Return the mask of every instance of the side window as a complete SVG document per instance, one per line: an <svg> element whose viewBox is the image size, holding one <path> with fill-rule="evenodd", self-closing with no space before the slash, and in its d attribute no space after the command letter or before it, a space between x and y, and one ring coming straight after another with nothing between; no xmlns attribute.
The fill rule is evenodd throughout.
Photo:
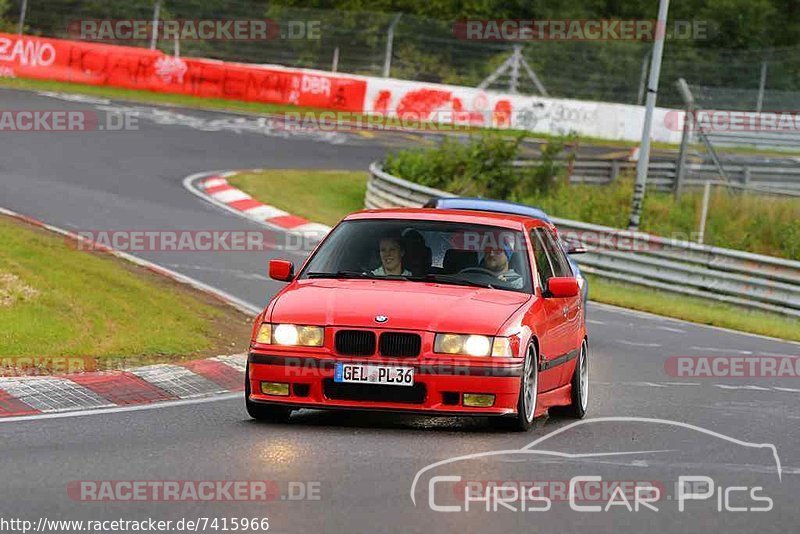
<svg viewBox="0 0 800 534"><path fill-rule="evenodd" d="M531 239L536 267L540 285L540 287L545 288L547 287L547 281L554 276L553 266L552 265L546 251L546 247L539 229L534 229L531 233Z"/></svg>
<svg viewBox="0 0 800 534"><path fill-rule="evenodd" d="M569 277L573 276L571 267L564 251L554 234L548 229L543 228L539 228L535 231L540 232L544 242L547 253L551 260L555 277Z"/></svg>

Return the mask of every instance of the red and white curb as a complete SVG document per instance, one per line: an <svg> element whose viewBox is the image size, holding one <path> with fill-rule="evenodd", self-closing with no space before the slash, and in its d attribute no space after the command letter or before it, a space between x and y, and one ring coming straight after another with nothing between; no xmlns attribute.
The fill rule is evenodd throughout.
<svg viewBox="0 0 800 534"><path fill-rule="evenodd" d="M57 376L0 377L0 420L7 418L147 404L162 402L204 398L243 390L246 361L246 354L219 356L207 359L169 364L159 364L124 370L94 372ZM207 294L251 317L257 315L261 309L227 293L189 277L127 253L103 246L75 233L1 207L0 214L42 228L70 239L92 245L92 249L101 250Z"/></svg>
<svg viewBox="0 0 800 534"><path fill-rule="evenodd" d="M247 354L239 354L172 364L158 364L125 370L82 373L69 375L0 378L0 418L25 416L137 405L209 397L243 390Z"/></svg>
<svg viewBox="0 0 800 534"><path fill-rule="evenodd" d="M303 236L308 239L320 240L331 230L329 226L311 221L263 203L228 183L227 178L244 172L257 172L262 169L252 169L250 170L205 172L192 175L184 179L183 184L190 192L219 207L262 224L272 229L276 229Z"/></svg>

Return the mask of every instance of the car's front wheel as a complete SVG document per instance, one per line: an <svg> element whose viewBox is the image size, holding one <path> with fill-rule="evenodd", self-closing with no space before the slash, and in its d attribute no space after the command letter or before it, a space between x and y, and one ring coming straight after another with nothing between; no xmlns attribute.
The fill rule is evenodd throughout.
<svg viewBox="0 0 800 534"><path fill-rule="evenodd" d="M251 392L249 376L249 363L246 368L245 379L245 405L248 415L255 420L278 423L287 423L291 415L292 409L276 406L264 405L256 403L250 400L250 396Z"/></svg>
<svg viewBox="0 0 800 534"><path fill-rule="evenodd" d="M520 390L517 408L517 413L512 417L502 418L497 421L505 428L519 431L527 431L533 426L538 398L538 352L534 344L530 344L528 348L520 384Z"/></svg>

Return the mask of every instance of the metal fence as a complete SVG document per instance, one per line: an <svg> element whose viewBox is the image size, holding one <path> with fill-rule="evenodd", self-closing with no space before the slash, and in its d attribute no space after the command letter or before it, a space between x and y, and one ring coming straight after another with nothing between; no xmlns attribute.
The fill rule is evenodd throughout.
<svg viewBox="0 0 800 534"><path fill-rule="evenodd" d="M315 23L316 32L295 39L281 38L270 41L180 41L180 54L254 63L265 63L469 86L476 87L512 56L514 47L509 42L464 40L455 34L454 21L435 20L407 14L290 8L259 0L139 0L113 1L15 0L0 3L0 30L13 31L20 28L29 34L73 38L69 24L88 19L112 20L237 19L270 18L286 28L293 23ZM523 42L520 52L550 96L627 103L642 103L651 43L635 41L556 41ZM659 95L659 106L681 106L681 98L672 83L681 76L695 84L720 88L767 89L763 109L785 104L770 97L771 92L800 90L800 46L763 50L725 50L725 43L669 39L661 71L662 86ZM527 76L521 76L521 93L542 93ZM750 94L737 98L733 94L728 105L753 107ZM156 47L168 52L174 51L177 43L156 38ZM506 76L495 79L491 87L507 90L512 81ZM117 43L148 47L151 39Z"/></svg>
<svg viewBox="0 0 800 534"><path fill-rule="evenodd" d="M692 296L800 318L800 262L675 240L575 221L551 218L565 240L580 242L589 247L589 252L575 257L584 272L610 279L680 294ZM409 182L383 172L379 164L372 163L365 199L365 207L372 209L395 207L421 207L429 198L455 195Z"/></svg>
<svg viewBox="0 0 800 534"><path fill-rule="evenodd" d="M759 90L730 89L690 85L681 77L676 85L683 99L689 121L683 131L683 143L705 143L707 151L716 151L713 147L742 146L756 148L800 152L800 123L796 123L800 113L795 109L800 101L800 92L765 92L763 82ZM715 125L708 110L713 110L713 115L722 121ZM718 110L728 111L721 114ZM748 110L755 110L758 115Z"/></svg>
<svg viewBox="0 0 800 534"><path fill-rule="evenodd" d="M686 172L680 185L681 188L704 186L706 182L716 185L757 193L792 196L800 196L800 161L794 163L788 159L769 160L764 158L756 160L745 160L727 161L723 163L728 181L721 176L716 165L709 163L686 163ZM569 178L571 183L580 183L601 185L610 184L624 175L633 176L636 166L635 162L623 160L593 159L576 159L569 167ZM661 191L676 191L677 162L673 160L650 160L647 175L648 186ZM536 166L540 162L533 160L521 160L513 163L518 167Z"/></svg>

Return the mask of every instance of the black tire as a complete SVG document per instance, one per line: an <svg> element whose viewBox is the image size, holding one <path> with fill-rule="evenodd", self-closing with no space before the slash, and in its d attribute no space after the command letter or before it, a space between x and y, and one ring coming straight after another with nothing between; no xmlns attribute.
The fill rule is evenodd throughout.
<svg viewBox="0 0 800 534"><path fill-rule="evenodd" d="M520 380L520 390L517 407L517 413L513 416L509 416L495 419L496 425L504 429L521 432L525 432L529 430L534 426L535 414L538 398L538 352L534 344L529 344L528 351ZM531 380L533 383L532 394L525 395Z"/></svg>
<svg viewBox="0 0 800 534"><path fill-rule="evenodd" d="M248 415L255 420L274 423L285 423L289 421L292 410L284 407L259 404L254 402L250 401L250 397L251 391L249 377L249 363L246 368L245 379L245 405Z"/></svg>
<svg viewBox="0 0 800 534"><path fill-rule="evenodd" d="M581 346L578 362L575 367L571 383L572 387L572 396L571 405L560 408L559 413L572 418L582 419L586 414L588 406L588 396L589 392L588 383L589 362L588 355L588 344L586 339L584 339Z"/></svg>

